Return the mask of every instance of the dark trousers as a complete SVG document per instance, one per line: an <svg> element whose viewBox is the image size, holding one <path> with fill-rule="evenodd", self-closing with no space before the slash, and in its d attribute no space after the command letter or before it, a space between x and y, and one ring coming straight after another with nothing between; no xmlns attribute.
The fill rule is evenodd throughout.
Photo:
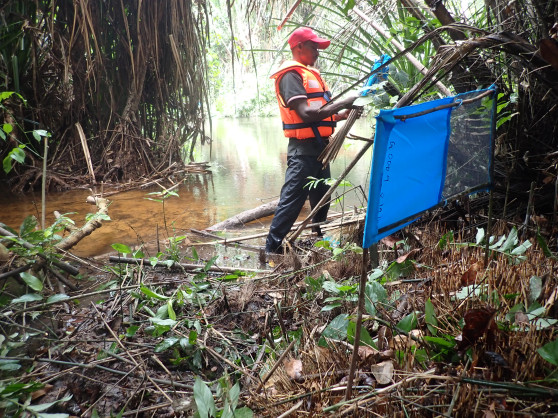
<svg viewBox="0 0 558 418"><path fill-rule="evenodd" d="M288 157L287 161L288 165L285 176L285 182L281 190L280 199L271 224L269 233L266 242L266 252L276 252L279 250L283 240L295 222L307 198L309 199L312 210L330 188L322 181L309 187L304 186L311 181L308 177L313 177L317 179L326 179L330 178L330 170L329 165L323 170L322 163L312 156L293 155ZM315 215L312 220L313 223L322 222L326 220L330 204L326 203Z"/></svg>

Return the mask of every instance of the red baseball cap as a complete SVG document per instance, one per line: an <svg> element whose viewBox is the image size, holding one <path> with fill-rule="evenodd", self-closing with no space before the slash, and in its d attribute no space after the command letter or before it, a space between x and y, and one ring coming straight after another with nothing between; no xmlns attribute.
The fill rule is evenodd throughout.
<svg viewBox="0 0 558 418"><path fill-rule="evenodd" d="M314 31L310 28L306 27L300 27L295 30L290 36L288 40L291 49L295 48L299 44L307 41L311 41L317 44L318 49L326 49L330 45L331 41L329 40L318 37Z"/></svg>

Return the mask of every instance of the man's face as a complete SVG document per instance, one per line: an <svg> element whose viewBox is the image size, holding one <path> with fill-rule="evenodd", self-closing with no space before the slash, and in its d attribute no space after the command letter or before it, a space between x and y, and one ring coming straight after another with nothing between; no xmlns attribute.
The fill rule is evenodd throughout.
<svg viewBox="0 0 558 418"><path fill-rule="evenodd" d="M300 49L300 55L299 55L301 64L307 65L313 66L319 56L318 48L316 43L312 41L307 41L299 45Z"/></svg>

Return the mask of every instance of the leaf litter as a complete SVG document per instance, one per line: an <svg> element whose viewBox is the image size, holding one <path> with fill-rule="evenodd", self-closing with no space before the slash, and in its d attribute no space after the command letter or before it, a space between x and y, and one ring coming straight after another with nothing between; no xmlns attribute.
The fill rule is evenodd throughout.
<svg viewBox="0 0 558 418"><path fill-rule="evenodd" d="M412 248L404 236L380 245L380 268L367 267L366 305L351 398L345 399L356 328L355 324L361 255L357 247L348 244L334 255L331 250L302 240L293 257L277 257L273 269L263 273L220 273L201 268L197 271L126 264L114 265L97 282L80 282L81 289L50 305L38 302L4 304L3 311L1 409L25 413L14 404L28 400L31 407L61 416L207 416L269 416L315 414L398 416L404 414L415 416L495 416L511 414L545 414L558 412L558 390L556 386L557 342L556 260L534 245L518 252L520 260L509 252L493 251L487 266L480 262L485 253L481 245L459 245L431 226L430 232L412 231L420 244ZM62 292L45 285L46 296ZM211 257L202 255L197 261L211 264ZM15 389L14 381L30 385Z"/></svg>

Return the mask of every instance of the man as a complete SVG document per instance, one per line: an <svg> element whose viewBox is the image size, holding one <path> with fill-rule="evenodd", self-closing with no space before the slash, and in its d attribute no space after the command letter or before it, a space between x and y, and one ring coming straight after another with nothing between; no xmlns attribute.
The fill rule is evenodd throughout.
<svg viewBox="0 0 558 418"><path fill-rule="evenodd" d="M327 145L328 139L333 133L336 122L347 118L348 110L338 113L341 109L349 109L356 97L349 97L324 106L331 98L331 94L319 71L313 67L319 55L318 49L326 49L331 41L318 37L310 28L302 27L295 30L288 39L293 59L286 61L276 73L270 77L275 80L276 92L285 136L289 139L287 158L288 167L286 171L285 182L281 190L280 199L266 241L266 253L281 253L283 240L296 220L307 198L313 208L330 188L322 181L310 188L304 186L310 181L308 177L319 179L331 178L329 166L323 168L321 162L316 159ZM313 224L326 221L329 203L318 211L312 220ZM320 226L311 229L321 236Z"/></svg>

